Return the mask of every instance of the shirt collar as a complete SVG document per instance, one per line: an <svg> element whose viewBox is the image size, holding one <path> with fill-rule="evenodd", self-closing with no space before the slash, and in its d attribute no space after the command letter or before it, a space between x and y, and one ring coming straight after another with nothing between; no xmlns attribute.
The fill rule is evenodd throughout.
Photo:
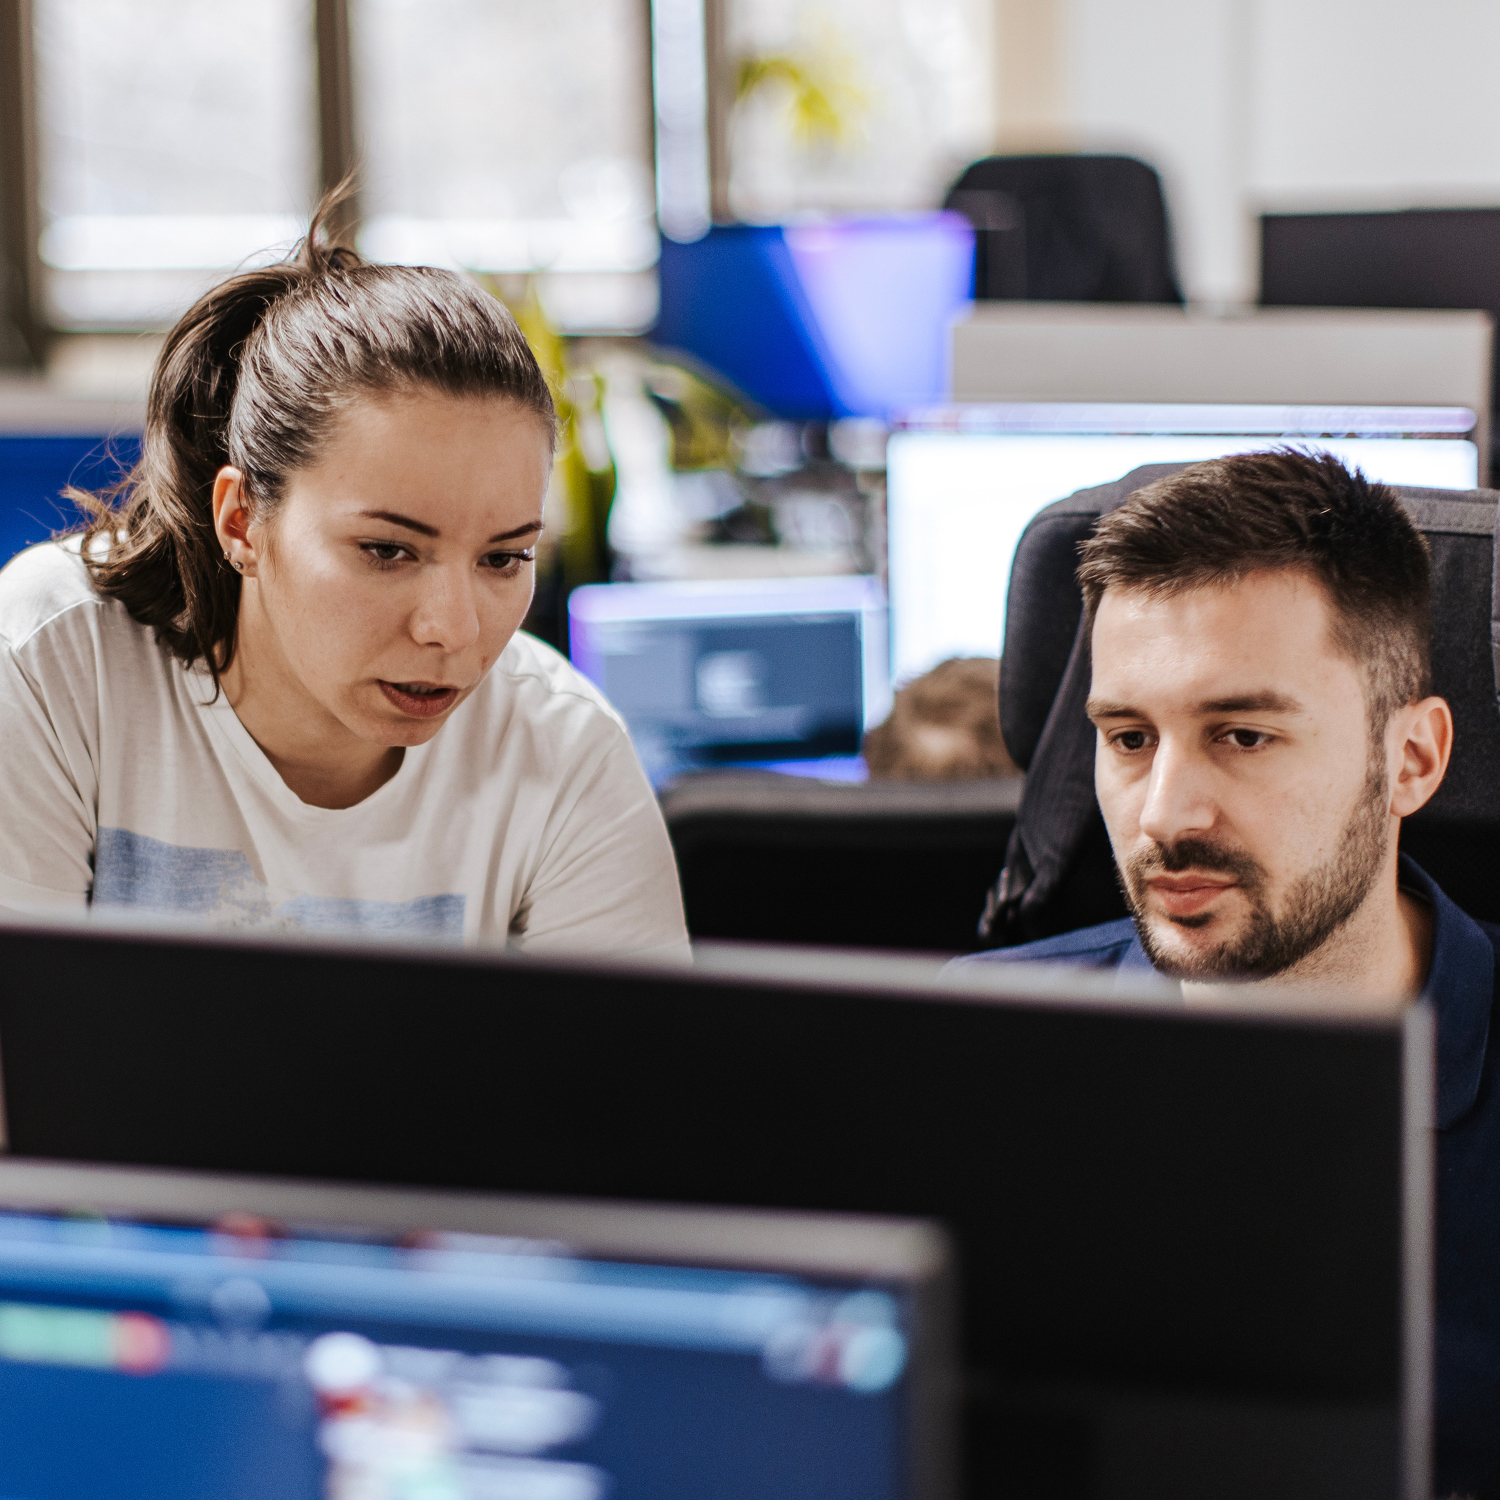
<svg viewBox="0 0 1500 1500"><path fill-rule="evenodd" d="M1400 860L1399 882L1402 887L1431 904L1434 915L1432 960L1423 995L1435 1008L1437 1024L1437 1125L1441 1130L1454 1124L1475 1105L1485 1058L1495 986L1495 950L1483 928L1453 903L1413 860L1403 855Z"/></svg>
<svg viewBox="0 0 1500 1500"><path fill-rule="evenodd" d="M1432 906L1434 917L1432 960L1423 996L1435 1008L1437 1023L1437 1125L1441 1129L1451 1126L1471 1109L1477 1097L1486 1051L1495 986L1496 952L1484 930L1450 900L1412 859L1400 856L1398 884ZM1152 968L1137 935L1119 966L1119 973L1148 971Z"/></svg>
<svg viewBox="0 0 1500 1500"><path fill-rule="evenodd" d="M1141 943L1138 933L1135 933L1129 948L1117 967L1115 989L1120 990L1129 987L1131 979L1143 974L1156 972Z"/></svg>

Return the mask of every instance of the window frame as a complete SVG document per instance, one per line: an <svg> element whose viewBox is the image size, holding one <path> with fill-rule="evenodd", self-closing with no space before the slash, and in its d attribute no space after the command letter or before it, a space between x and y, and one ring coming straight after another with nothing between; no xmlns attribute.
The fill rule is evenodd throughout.
<svg viewBox="0 0 1500 1500"><path fill-rule="evenodd" d="M48 322L43 294L45 270L39 254L40 215L32 0L0 0L0 272L0 367L38 367L44 363L52 341L64 333ZM314 0L317 155L320 191L325 191L357 173L359 162L348 0ZM331 228L352 237L362 220L357 183ZM708 58L716 56L719 0L705 0ZM654 161L656 124L648 45L646 58L649 146ZM711 132L714 180L724 178L722 127ZM705 66L715 118L722 114L718 84L721 67ZM650 0L637 0L643 9L646 35L650 36Z"/></svg>

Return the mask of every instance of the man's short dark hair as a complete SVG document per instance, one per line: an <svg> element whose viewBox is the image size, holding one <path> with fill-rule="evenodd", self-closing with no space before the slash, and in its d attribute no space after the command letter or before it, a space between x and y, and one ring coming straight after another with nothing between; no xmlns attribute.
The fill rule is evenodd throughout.
<svg viewBox="0 0 1500 1500"><path fill-rule="evenodd" d="M1258 571L1300 569L1322 583L1332 601L1334 643L1366 671L1372 732L1383 732L1393 711L1430 693L1431 588L1428 544L1390 486L1372 482L1328 453L1278 449L1201 462L1138 490L1118 509L1105 515L1082 549L1078 576L1090 622L1107 588L1134 589L1162 596L1210 585L1228 585Z"/></svg>

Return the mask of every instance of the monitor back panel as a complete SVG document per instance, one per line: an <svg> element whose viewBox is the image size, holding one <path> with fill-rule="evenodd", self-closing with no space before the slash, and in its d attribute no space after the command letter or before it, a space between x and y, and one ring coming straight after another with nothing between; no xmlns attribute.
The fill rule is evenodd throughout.
<svg viewBox="0 0 1500 1500"><path fill-rule="evenodd" d="M1457 208L1338 213L1268 214L1260 217L1261 263L1261 302L1272 307L1403 309L1478 309L1500 318L1500 208ZM1500 389L1499 373L1492 378L1491 400Z"/></svg>
<svg viewBox="0 0 1500 1500"><path fill-rule="evenodd" d="M950 325L951 397L955 401L1268 403L1308 405L1467 406L1480 417L1480 447L1487 452L1494 321L1483 311L1348 307L1267 307L1229 312L1141 304L977 302Z"/></svg>
<svg viewBox="0 0 1500 1500"><path fill-rule="evenodd" d="M921 985L861 993L852 959L828 982L669 972L615 972L435 954L343 952L9 930L0 935L0 1040L12 1150L28 1155L542 1193L891 1213L940 1219L955 1233L962 1275L972 1483L1057 1496L1196 1495L1236 1474L1236 1495L1410 1495L1399 1475L1424 1475L1427 1083L1422 1012L1383 1024L1249 1019L1125 1007L1008 1003Z"/></svg>

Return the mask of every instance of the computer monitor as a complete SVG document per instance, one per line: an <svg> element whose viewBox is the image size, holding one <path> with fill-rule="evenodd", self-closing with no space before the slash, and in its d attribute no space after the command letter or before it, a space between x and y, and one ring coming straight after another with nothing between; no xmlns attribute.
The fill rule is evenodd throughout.
<svg viewBox="0 0 1500 1500"><path fill-rule="evenodd" d="M1243 1500L1418 1498L1429 1486L1432 1032L1428 1009L1188 1008L1167 987L1041 967L940 976L931 964L834 952L700 951L697 969L542 961L479 951L136 932L82 921L0 927L0 1047L11 1149L19 1155L523 1193L894 1215L940 1221L953 1236L960 1274L969 1494L1045 1494L1052 1500L1176 1499L1231 1492Z"/></svg>
<svg viewBox="0 0 1500 1500"><path fill-rule="evenodd" d="M975 231L961 214L940 212L856 217L824 217L787 225L716 225L692 242L663 238L659 265L660 313L651 337L655 346L689 357L778 418L825 421L854 415L885 419L893 409L942 398L948 322L971 298Z"/></svg>
<svg viewBox="0 0 1500 1500"><path fill-rule="evenodd" d="M1260 217L1260 302L1271 307L1380 308L1389 309L1479 309L1500 320L1500 209L1474 207L1357 212L1265 214ZM1496 365L1491 395L1500 399L1500 365Z"/></svg>
<svg viewBox="0 0 1500 1500"><path fill-rule="evenodd" d="M683 769L708 765L856 756L865 726L884 718L890 703L885 600L878 581L863 575L762 580L591 585L575 590L569 600L570 650L573 663L602 690L625 720L648 773L658 783Z"/></svg>
<svg viewBox="0 0 1500 1500"><path fill-rule="evenodd" d="M1302 407L1035 403L939 407L909 414L898 424L887 447L887 523L893 676L899 684L953 656L996 655L1002 648L1008 583L1014 550L1028 522L1042 507L1085 487L1111 482L1143 464L1193 461L1286 444L1331 452L1378 481L1464 490L1478 484L1479 464L1474 412L1460 408Z"/></svg>
<svg viewBox="0 0 1500 1500"><path fill-rule="evenodd" d="M139 455L140 439L134 434L105 437L93 434L11 432L0 427L0 567L27 547L49 540L54 534L81 526L85 518L81 511L61 497L71 486L86 492L104 492L124 478ZM0 421L4 421L3 392L0 388Z"/></svg>
<svg viewBox="0 0 1500 1500"><path fill-rule="evenodd" d="M595 1500L654 1495L865 1500L953 1500L946 1241L935 1227L915 1222L454 1194L9 1161L0 1173L0 1493L40 1500Z"/></svg>

